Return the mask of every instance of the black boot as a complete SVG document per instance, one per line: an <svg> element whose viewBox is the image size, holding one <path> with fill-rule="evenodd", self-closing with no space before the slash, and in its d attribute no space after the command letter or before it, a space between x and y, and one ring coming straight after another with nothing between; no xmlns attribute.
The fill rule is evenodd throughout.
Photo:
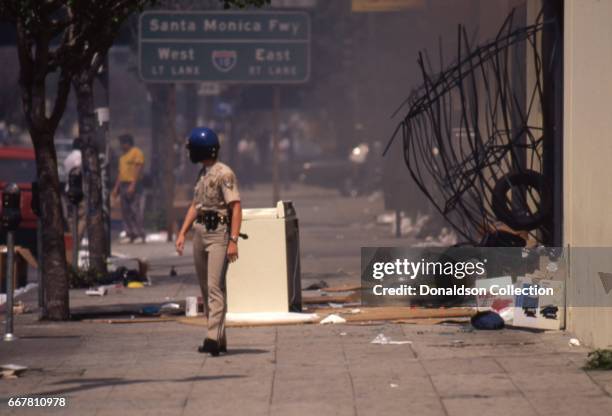
<svg viewBox="0 0 612 416"><path fill-rule="evenodd" d="M198 348L198 352L203 353L209 353L213 356L215 357L219 356L220 352L220 346L218 342L214 340L207 338L204 341L203 345L199 346Z"/></svg>

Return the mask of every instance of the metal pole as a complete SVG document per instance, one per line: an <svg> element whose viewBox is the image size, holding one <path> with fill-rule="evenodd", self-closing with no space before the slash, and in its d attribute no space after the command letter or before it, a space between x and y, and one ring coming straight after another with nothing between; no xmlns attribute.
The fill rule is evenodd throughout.
<svg viewBox="0 0 612 416"><path fill-rule="evenodd" d="M78 216L79 204L72 204L72 216L73 214L72 223L72 266L76 272L78 269L78 254L80 242L78 232L78 223L79 219Z"/></svg>
<svg viewBox="0 0 612 416"><path fill-rule="evenodd" d="M110 179L110 145L108 136L109 130L110 117L109 104L110 100L109 95L109 58L107 54L97 76L98 81L99 91L95 91L95 96L99 99L99 103L97 111L98 115L98 124L97 135L99 146L98 148L100 152L99 156L101 163L102 188L103 218L106 234L106 254L108 258L111 254L111 210L110 191L112 186Z"/></svg>
<svg viewBox="0 0 612 416"><path fill-rule="evenodd" d="M273 158L272 169L273 191L273 206L275 206L280 199L280 183L279 160L279 134L280 136L279 125L280 97L280 86L274 86L273 89Z"/></svg>
<svg viewBox="0 0 612 416"><path fill-rule="evenodd" d="M7 297L6 308L6 316L4 341L12 341L17 338L13 333L13 306L14 280L13 282L14 274L14 231L7 231L7 252L6 275L6 292Z"/></svg>
<svg viewBox="0 0 612 416"><path fill-rule="evenodd" d="M396 238L400 238L401 236L401 211L400 209L396 209L395 212L395 236Z"/></svg>

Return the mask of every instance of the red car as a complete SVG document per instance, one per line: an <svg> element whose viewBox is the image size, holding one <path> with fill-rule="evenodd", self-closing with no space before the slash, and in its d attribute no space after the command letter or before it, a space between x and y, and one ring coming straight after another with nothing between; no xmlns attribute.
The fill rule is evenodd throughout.
<svg viewBox="0 0 612 416"><path fill-rule="evenodd" d="M21 207L22 219L19 230L16 233L16 244L27 247L34 253L36 252L36 226L37 218L32 211L31 206L31 200L32 196L31 187L31 183L36 180L36 167L34 150L32 148L18 147L0 147L0 196L7 183L16 182L21 190ZM6 244L6 232L0 229L0 244Z"/></svg>

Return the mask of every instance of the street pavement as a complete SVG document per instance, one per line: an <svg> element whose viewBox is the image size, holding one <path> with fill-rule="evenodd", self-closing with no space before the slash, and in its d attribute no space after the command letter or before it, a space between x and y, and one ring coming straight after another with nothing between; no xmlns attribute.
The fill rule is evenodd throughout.
<svg viewBox="0 0 612 416"><path fill-rule="evenodd" d="M612 415L612 372L582 370L589 349L567 345L571 335L562 331L538 332L509 329L498 331L472 331L468 324L418 325L388 323L229 328L228 333L230 354L215 358L195 352L204 335L202 327L175 322L112 324L84 320L61 323L37 321L35 313L16 316L17 342L0 342L0 364L14 363L29 367L18 379L0 379L0 414L31 415L47 414L78 415L441 415L547 415ZM286 194L295 201L300 219L304 284L324 280L332 285L359 282L359 246L409 244L410 240L394 240L389 226L375 224L375 217L383 211L381 198L340 198L332 191L298 186ZM157 304L198 294L190 252L180 258L174 255L171 243L152 243L144 245L114 245L113 251L146 257L151 265L152 286L141 289L114 289L105 297L86 297L83 289L70 292L73 313L89 318L138 308L146 303ZM9 397L65 397L66 407L8 407ZM244 192L245 207L270 206L269 188ZM371 344L379 333L396 341L411 341L400 345ZM35 309L35 293L31 292L20 298ZM175 266L179 276L169 276L170 266Z"/></svg>

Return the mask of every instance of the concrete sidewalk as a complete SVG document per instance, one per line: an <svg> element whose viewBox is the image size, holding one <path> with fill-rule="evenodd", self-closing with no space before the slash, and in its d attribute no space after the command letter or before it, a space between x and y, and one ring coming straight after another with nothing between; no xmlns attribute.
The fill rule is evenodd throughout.
<svg viewBox="0 0 612 416"><path fill-rule="evenodd" d="M208 357L194 351L202 336L202 328L174 323L111 325L79 322L67 323L39 323L21 316L18 322L20 338L16 343L0 343L1 362L26 365L30 368L21 378L0 381L0 414L147 415L363 415L612 415L612 372L586 372L581 369L586 355L585 349L569 347L565 333L537 333L513 330L490 332L469 332L459 325L425 326L392 324L323 326L317 325L229 329L230 354L217 358ZM8 397L66 397L66 408L7 408ZM413 341L403 345L379 345L370 343L380 332L395 340Z"/></svg>
<svg viewBox="0 0 612 416"><path fill-rule="evenodd" d="M35 313L17 316L15 331L20 338L13 343L0 342L0 364L13 363L29 367L20 379L0 380L0 414L125 415L396 415L573 416L577 415L608 416L612 414L612 372L583 372L587 349L568 346L569 335L562 332L542 333L514 330L474 332L461 325L426 326L380 323L369 325L310 325L228 329L230 354L215 359L195 352L204 335L203 328L176 322L116 325L78 321L63 323L38 322ZM299 201L303 266L303 286L324 278L331 284L355 283L359 281L359 246L371 244L384 245L399 241L386 239L390 229L372 223L381 201L351 200L350 212L342 218L321 217L335 201L327 190L311 195L298 188L292 198ZM93 313L134 309L140 305L184 300L186 296L199 294L190 254L176 258L171 243L115 246L116 251L150 258L152 286L141 289L114 289L105 297L86 297L83 290L70 291L72 312ZM68 405L63 408L8 408L9 397L65 397ZM397 341L412 341L403 345L379 345L370 343L380 333ZM35 290L20 298L33 308L37 302ZM252 193L253 206L266 205ZM176 266L179 276L169 277L170 266Z"/></svg>

